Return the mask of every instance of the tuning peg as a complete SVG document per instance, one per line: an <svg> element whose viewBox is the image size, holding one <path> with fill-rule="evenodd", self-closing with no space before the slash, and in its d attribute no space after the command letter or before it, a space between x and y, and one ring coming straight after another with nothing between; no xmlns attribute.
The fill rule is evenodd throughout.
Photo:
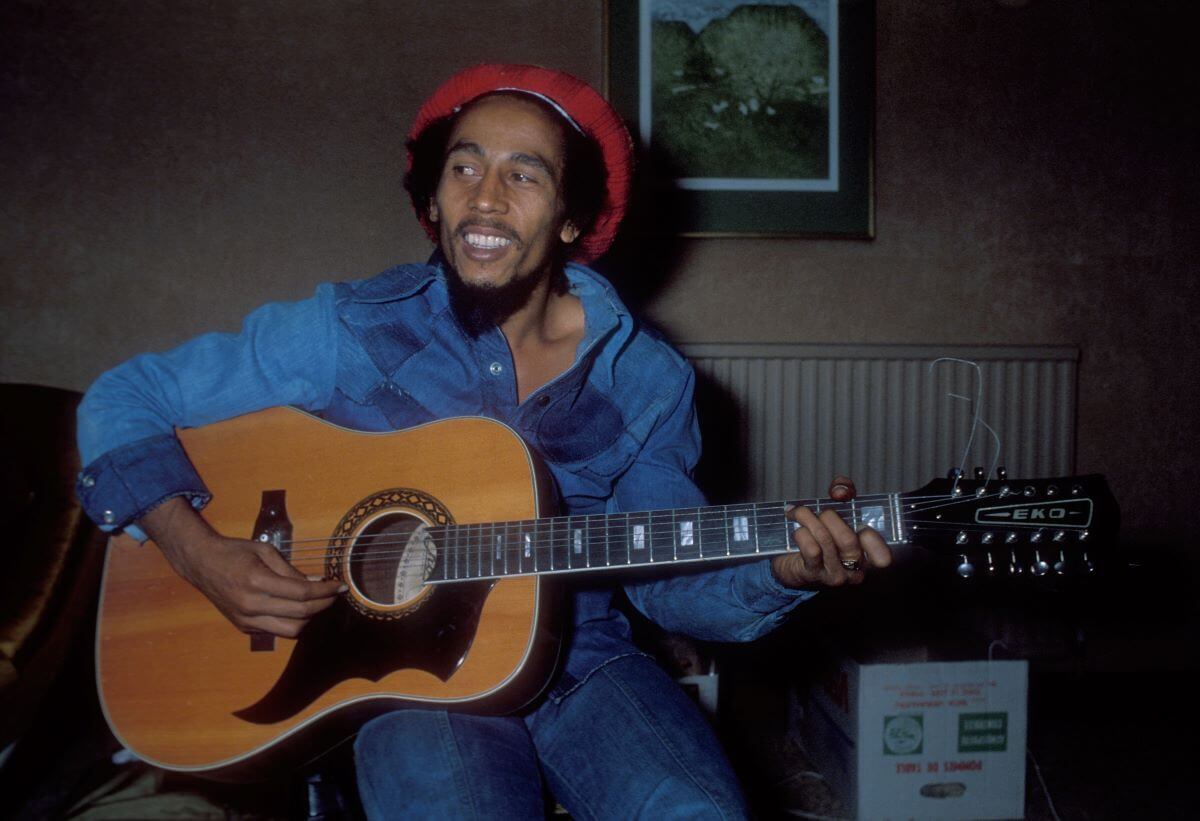
<svg viewBox="0 0 1200 821"><path fill-rule="evenodd" d="M986 479L986 474L983 468L979 466L974 466L974 478L977 480L982 480Z"/></svg>
<svg viewBox="0 0 1200 821"><path fill-rule="evenodd" d="M1064 551L1060 550L1057 561L1054 563L1053 568L1056 574L1061 576L1066 574L1067 566L1067 559Z"/></svg>
<svg viewBox="0 0 1200 821"><path fill-rule="evenodd" d="M987 574L990 576L996 576L996 568L992 553L989 550L986 554L987 570Z"/></svg>
<svg viewBox="0 0 1200 821"><path fill-rule="evenodd" d="M1015 550L1011 550L1010 555L1009 574L1015 577L1023 575L1024 571L1024 568L1018 559Z"/></svg>
<svg viewBox="0 0 1200 821"><path fill-rule="evenodd" d="M957 467L953 467L948 470L947 474L947 478L953 480L962 478L963 472L961 468Z"/></svg>
<svg viewBox="0 0 1200 821"><path fill-rule="evenodd" d="M975 568L965 553L960 556L961 561L956 570L957 574L964 579L969 579L973 577L975 572Z"/></svg>
<svg viewBox="0 0 1200 821"><path fill-rule="evenodd" d="M1084 572L1089 574L1094 573L1096 569L1094 563L1090 558L1087 552L1085 550L1082 556L1082 564Z"/></svg>
<svg viewBox="0 0 1200 821"><path fill-rule="evenodd" d="M969 540L968 534L964 531L959 531L956 537L956 544L963 545L961 544L966 544Z"/></svg>
<svg viewBox="0 0 1200 821"><path fill-rule="evenodd" d="M996 472L996 476L998 480L1003 481L1008 478L1008 473L1006 467L1002 466L998 466Z"/></svg>
<svg viewBox="0 0 1200 821"><path fill-rule="evenodd" d="M1034 550L1034 560L1031 566L1031 570L1034 575L1040 577L1044 576L1050 571L1050 565L1040 557L1040 551Z"/></svg>

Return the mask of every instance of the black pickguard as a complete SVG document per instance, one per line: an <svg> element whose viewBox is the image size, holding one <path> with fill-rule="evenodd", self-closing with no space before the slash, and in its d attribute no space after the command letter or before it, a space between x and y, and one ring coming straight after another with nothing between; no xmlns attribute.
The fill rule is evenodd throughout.
<svg viewBox="0 0 1200 821"><path fill-rule="evenodd" d="M338 683L355 678L377 681L394 671L410 668L424 670L446 681L462 664L476 635L483 604L495 581L486 580L445 585L433 589L419 608L405 616L389 620L366 617L342 599L311 621L300 635L287 666L274 686L259 701L234 713L239 718L257 724L272 724L294 716Z"/></svg>

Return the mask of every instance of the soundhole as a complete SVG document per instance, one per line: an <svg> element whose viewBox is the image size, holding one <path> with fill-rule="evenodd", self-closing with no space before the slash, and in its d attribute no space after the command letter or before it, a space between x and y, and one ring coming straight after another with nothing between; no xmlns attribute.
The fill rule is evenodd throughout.
<svg viewBox="0 0 1200 821"><path fill-rule="evenodd" d="M433 569L437 549L428 534L424 521L404 511L393 511L381 515L369 523L352 542L348 565L351 582L361 595L375 605L388 608L414 603L427 590L422 585Z"/></svg>

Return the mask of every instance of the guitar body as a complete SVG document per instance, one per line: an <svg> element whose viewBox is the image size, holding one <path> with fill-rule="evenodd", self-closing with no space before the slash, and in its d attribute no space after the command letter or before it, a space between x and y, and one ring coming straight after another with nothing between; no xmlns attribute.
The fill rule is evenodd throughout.
<svg viewBox="0 0 1200 821"><path fill-rule="evenodd" d="M163 768L227 777L247 777L268 766L299 763L346 738L367 718L402 706L464 709L479 713L508 713L538 696L556 665L559 644L554 600L545 581L535 576L405 588L405 563L381 561L383 576L369 572L364 556L388 558L396 544L419 539L419 526L537 518L550 491L526 445L506 425L480 418L458 418L394 433L366 434L342 429L297 411L278 408L179 433L183 445L214 496L202 515L219 533L250 539L265 518L286 519L291 539L282 550L304 574L341 577L351 587L333 607L316 617L297 640L245 634L231 625L204 596L175 574L156 547L121 536L110 541L102 587L97 642L98 685L105 714L116 736L143 759Z"/></svg>

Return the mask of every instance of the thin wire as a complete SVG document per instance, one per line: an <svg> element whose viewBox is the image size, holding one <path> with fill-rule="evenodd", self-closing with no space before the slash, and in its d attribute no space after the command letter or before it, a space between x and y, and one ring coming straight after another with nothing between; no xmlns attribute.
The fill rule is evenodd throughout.
<svg viewBox="0 0 1200 821"><path fill-rule="evenodd" d="M1001 448L1001 441L999 436L996 431L977 414L976 419L991 435L995 444L992 461L984 477L984 483L982 487L986 488L989 479L994 473L998 465ZM956 394L949 394L949 397L969 402L969 398Z"/></svg>
<svg viewBox="0 0 1200 821"><path fill-rule="evenodd" d="M1027 746L1027 753L1044 795L1051 815L1054 821L1061 821L1060 817L1057 812L1051 795L1042 773L1041 769L1033 753L1031 748Z"/></svg>
<svg viewBox="0 0 1200 821"><path fill-rule="evenodd" d="M971 447L973 443L980 416L980 412L982 401L982 372L980 366L972 361L954 357L939 357L930 363L929 370L931 374L937 365L944 362L954 362L971 366L975 370L976 380L976 401L973 406L973 415L971 428L959 467L959 473L954 479L954 489L958 488L958 483L965 470ZM948 396L956 397L955 393Z"/></svg>

